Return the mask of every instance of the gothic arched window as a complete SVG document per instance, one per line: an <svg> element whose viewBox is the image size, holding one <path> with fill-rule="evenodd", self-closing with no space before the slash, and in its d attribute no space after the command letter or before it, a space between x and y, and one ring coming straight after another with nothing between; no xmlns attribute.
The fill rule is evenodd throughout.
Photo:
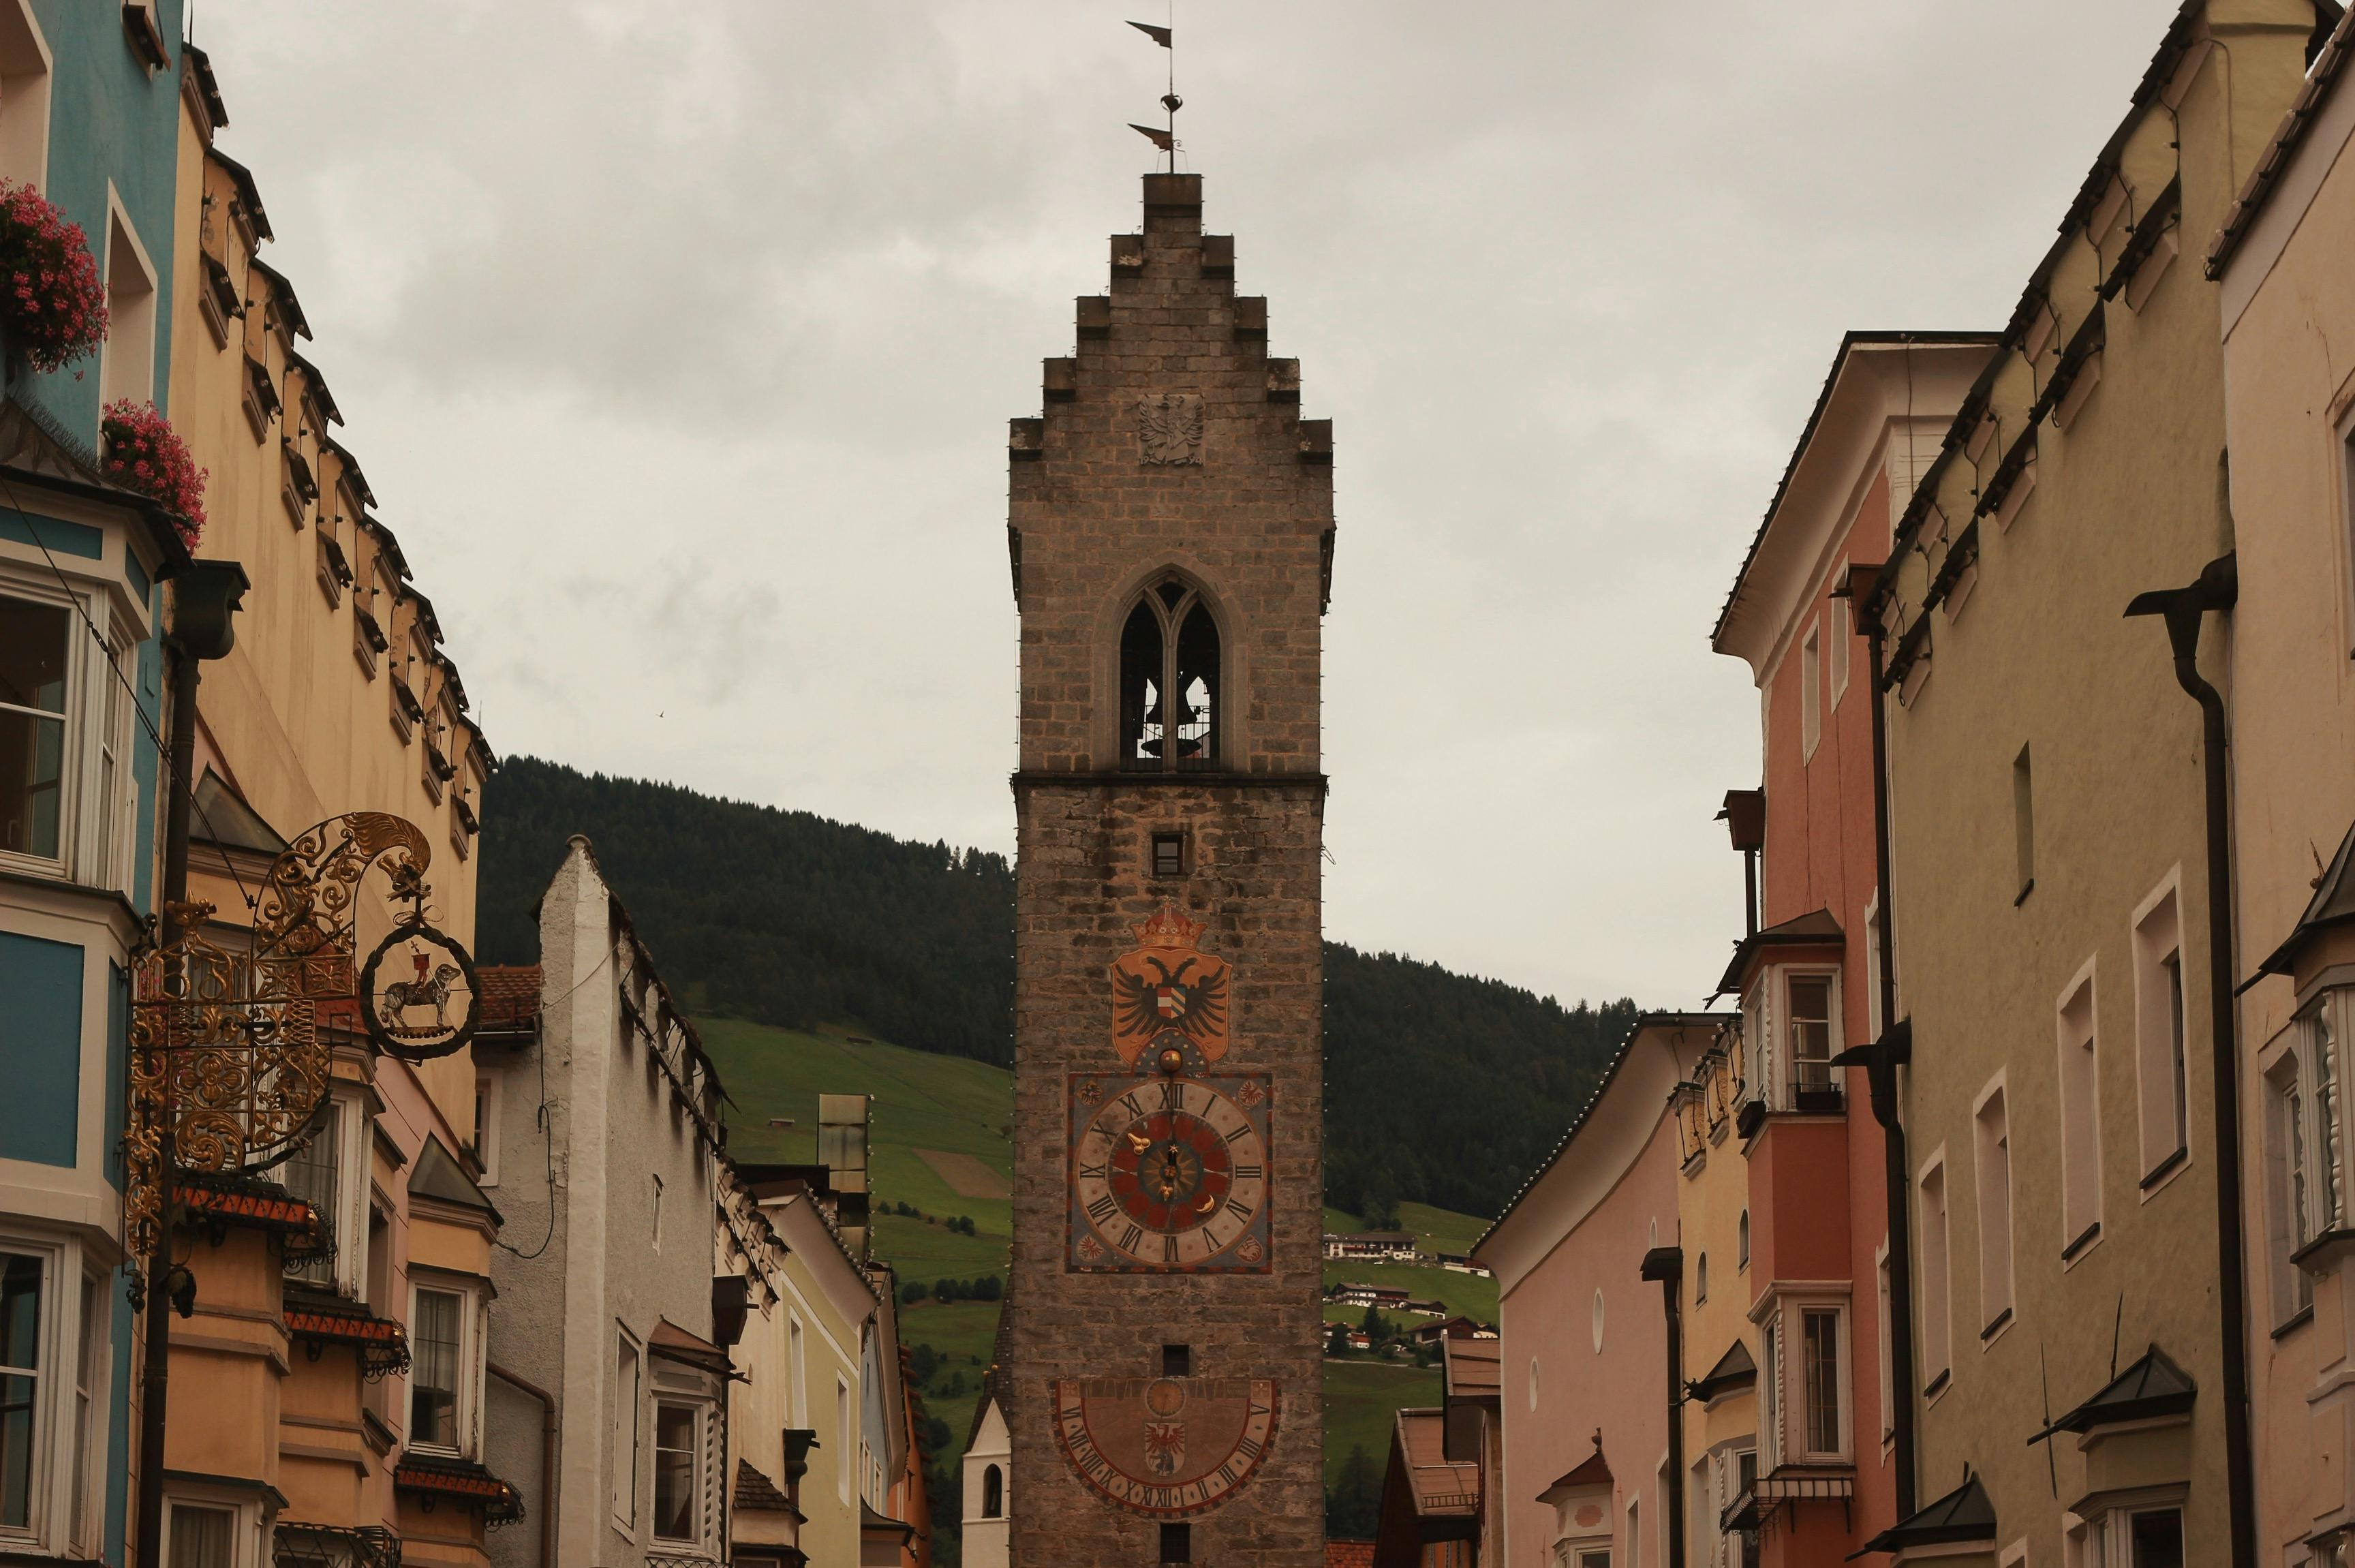
<svg viewBox="0 0 2355 1568"><path fill-rule="evenodd" d="M983 1477L981 1517L987 1519L996 1519L1003 1515L1003 1473L998 1466L992 1464L985 1467Z"/></svg>
<svg viewBox="0 0 2355 1568"><path fill-rule="evenodd" d="M1157 581L1136 603L1124 624L1121 644L1121 767L1139 772L1217 767L1221 732L1220 638L1210 611L1189 583L1173 575Z"/></svg>

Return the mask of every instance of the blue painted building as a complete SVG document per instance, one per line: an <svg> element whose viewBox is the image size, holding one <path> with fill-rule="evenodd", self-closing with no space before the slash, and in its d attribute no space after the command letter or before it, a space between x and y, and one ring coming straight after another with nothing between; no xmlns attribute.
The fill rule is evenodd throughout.
<svg viewBox="0 0 2355 1568"><path fill-rule="evenodd" d="M167 379L182 0L0 0L0 177L34 184L85 231L106 283L112 330L101 353L49 376L11 368L0 406L0 1560L124 1563L133 1326L123 1291L120 1183L130 955L152 904L158 817L162 579L186 553L161 511L96 478L100 408L120 396L163 405Z"/></svg>

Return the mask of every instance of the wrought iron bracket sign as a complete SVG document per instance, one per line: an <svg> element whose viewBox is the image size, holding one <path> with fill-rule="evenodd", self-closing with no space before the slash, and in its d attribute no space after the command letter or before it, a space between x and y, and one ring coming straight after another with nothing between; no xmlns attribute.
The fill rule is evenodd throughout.
<svg viewBox="0 0 2355 1568"><path fill-rule="evenodd" d="M359 1036L387 1051L414 1059L448 1054L470 1040L479 1010L470 957L425 919L430 841L413 823L386 813L349 813L312 827L275 859L256 899L250 945L225 945L201 933L211 906L194 902L169 911L183 935L139 953L133 963L124 1157L124 1242L134 1257L151 1254L165 1222L172 1173L227 1176L267 1170L296 1153L314 1132L327 1098L335 1038ZM394 975L378 994L363 987L355 954L363 882L373 868L388 880L393 930L368 959L371 981L395 950L439 953L442 960L410 963L416 976Z"/></svg>

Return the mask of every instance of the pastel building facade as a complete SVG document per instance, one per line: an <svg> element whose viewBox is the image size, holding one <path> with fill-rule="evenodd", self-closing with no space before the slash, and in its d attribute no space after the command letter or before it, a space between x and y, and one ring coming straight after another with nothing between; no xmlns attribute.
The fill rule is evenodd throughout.
<svg viewBox="0 0 2355 1568"><path fill-rule="evenodd" d="M2233 544L2218 290L2182 252L2214 233L2300 87L2320 19L2306 0L2218 0L2178 12L1899 520L1894 546L1863 610L1883 626L1896 704L1887 710L1897 973L1912 1040L1903 1113L1912 1168L1922 1490L1938 1494L1872 1542L1903 1561L1936 1552L1959 1562L2253 1563L2255 1476L2245 1437L2251 1333L2243 1315L2248 1253L2224 1226L2242 1169L2230 934L2211 919L2206 741L2192 687L2226 681L2233 650L2215 598ZM2190 592L2189 643L2179 664L2152 592Z"/></svg>
<svg viewBox="0 0 2355 1568"><path fill-rule="evenodd" d="M132 1476L135 1335L123 1288L121 1160L130 953L155 900L165 581L186 552L161 510L97 476L101 396L164 402L169 355L174 90L169 44L181 25L178 0L152 0L131 27L119 7L11 0L0 11L0 177L37 188L83 230L107 290L114 328L96 357L51 374L32 373L6 343L5 397L0 400L0 470L11 500L0 521L0 1042L8 1089L0 1111L0 1392L10 1413L0 1438L0 1554L16 1560L123 1563Z"/></svg>
<svg viewBox="0 0 2355 1568"><path fill-rule="evenodd" d="M1500 1525L1494 1541L1506 1562L1584 1568L1653 1560L1680 1488L1669 1468L1667 1332L1661 1288L1641 1275L1648 1253L1678 1244L1678 1137L1669 1102L1728 1020L1719 1016L1646 1015L1622 1047L1604 1083L1556 1150L1475 1247L1472 1256L1495 1271L1499 1291L1497 1400L1503 1455L1493 1502ZM1433 1462L1458 1463L1433 1444Z"/></svg>

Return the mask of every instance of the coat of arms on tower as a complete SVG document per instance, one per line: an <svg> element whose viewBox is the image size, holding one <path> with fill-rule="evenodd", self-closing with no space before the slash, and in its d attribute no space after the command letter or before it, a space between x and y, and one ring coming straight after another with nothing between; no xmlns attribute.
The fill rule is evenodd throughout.
<svg viewBox="0 0 2355 1568"><path fill-rule="evenodd" d="M1143 462L1153 464L1200 464L1204 425L1203 400L1199 394L1165 392L1145 394L1138 402L1140 452Z"/></svg>
<svg viewBox="0 0 2355 1568"><path fill-rule="evenodd" d="M1142 946L1113 962L1109 971L1114 995L1113 1040L1124 1063L1135 1066L1150 1047L1192 1051L1206 1064L1224 1057L1230 1041L1230 965L1223 958L1199 951L1197 943L1203 927L1167 901L1149 921L1133 929Z"/></svg>

